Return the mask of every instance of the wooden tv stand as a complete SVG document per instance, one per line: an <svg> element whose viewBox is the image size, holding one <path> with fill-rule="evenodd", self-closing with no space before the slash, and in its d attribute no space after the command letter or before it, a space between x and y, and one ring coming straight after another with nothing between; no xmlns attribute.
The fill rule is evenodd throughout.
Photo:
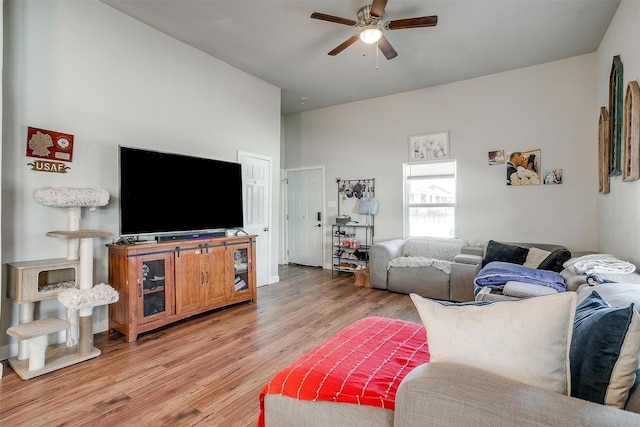
<svg viewBox="0 0 640 427"><path fill-rule="evenodd" d="M256 235L136 244L109 244L109 284L120 293L119 301L109 305L109 328L125 334L127 342L135 341L139 334L206 311L246 301L257 302L256 277L254 268Z"/></svg>

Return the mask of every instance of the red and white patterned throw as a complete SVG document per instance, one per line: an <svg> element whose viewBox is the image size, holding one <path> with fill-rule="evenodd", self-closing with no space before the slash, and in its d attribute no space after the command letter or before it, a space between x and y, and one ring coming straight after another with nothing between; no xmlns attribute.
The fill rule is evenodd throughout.
<svg viewBox="0 0 640 427"><path fill-rule="evenodd" d="M295 362L275 375L260 393L260 406L261 410L258 426L264 427L264 395L269 394L277 394L301 400L318 400L376 406L393 410L395 406L395 397L399 384L409 372L430 359L425 329L422 325L402 320L374 317L368 317L353 323L310 351Z"/></svg>

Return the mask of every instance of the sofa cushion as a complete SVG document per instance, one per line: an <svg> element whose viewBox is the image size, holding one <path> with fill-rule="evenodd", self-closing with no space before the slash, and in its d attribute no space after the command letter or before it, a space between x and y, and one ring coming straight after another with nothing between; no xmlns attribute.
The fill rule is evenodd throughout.
<svg viewBox="0 0 640 427"><path fill-rule="evenodd" d="M571 253L569 250L562 248L564 249L557 249L551 252L536 268L544 270L548 270L560 273L564 269L563 264L571 258Z"/></svg>
<svg viewBox="0 0 640 427"><path fill-rule="evenodd" d="M526 248L490 240L487 245L486 253L482 263L483 267L490 262L495 261L506 262L523 265L530 249Z"/></svg>
<svg viewBox="0 0 640 427"><path fill-rule="evenodd" d="M522 265L533 268L537 268L552 252L548 251L534 247L530 247L528 252L524 263Z"/></svg>
<svg viewBox="0 0 640 427"><path fill-rule="evenodd" d="M530 283L514 281L509 281L505 283L503 290L504 295L522 298L528 298L559 293L556 289L549 287L530 284Z"/></svg>
<svg viewBox="0 0 640 427"><path fill-rule="evenodd" d="M638 354L640 350L640 317L635 309L633 303L624 308L611 307L595 290L581 302L577 309L570 355L571 359L572 396L618 408L624 408L629 392L635 381L638 367Z"/></svg>
<svg viewBox="0 0 640 427"><path fill-rule="evenodd" d="M596 286L590 286L587 284L582 284L577 290L577 304L579 305L595 291L612 307L628 307L629 303L634 303L637 311L640 306L640 283L615 283L603 283Z"/></svg>
<svg viewBox="0 0 640 427"><path fill-rule="evenodd" d="M449 362L476 367L529 385L568 395L570 384L569 351L576 305L576 293L560 293L517 301L499 301L484 305L443 305L438 302L411 293L412 299L426 328L432 362Z"/></svg>
<svg viewBox="0 0 640 427"><path fill-rule="evenodd" d="M461 239L429 237L416 237L407 239L403 246L403 257L421 257L449 261L454 261L455 256L461 252L462 248L468 245L467 241Z"/></svg>

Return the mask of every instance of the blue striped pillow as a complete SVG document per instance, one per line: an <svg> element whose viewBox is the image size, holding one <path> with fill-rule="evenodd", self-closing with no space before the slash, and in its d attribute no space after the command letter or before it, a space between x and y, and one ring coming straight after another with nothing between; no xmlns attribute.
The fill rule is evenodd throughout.
<svg viewBox="0 0 640 427"><path fill-rule="evenodd" d="M571 395L586 400L619 408L624 408L631 388L635 382L638 365L638 354L640 350L640 316L632 304L625 308L611 307L595 290L577 307L570 351L571 385Z"/></svg>

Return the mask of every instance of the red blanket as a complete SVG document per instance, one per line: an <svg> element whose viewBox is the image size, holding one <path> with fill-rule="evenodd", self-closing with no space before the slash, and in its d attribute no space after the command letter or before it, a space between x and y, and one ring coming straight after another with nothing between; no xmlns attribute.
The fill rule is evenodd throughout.
<svg viewBox="0 0 640 427"><path fill-rule="evenodd" d="M368 317L355 322L310 351L288 367L276 374L260 393L260 404L261 410L258 426L264 426L264 395L269 394L278 394L301 400L319 400L376 406L393 410L395 406L395 397L399 384L412 369L430 360L424 326L414 323L400 320L377 317Z"/></svg>

